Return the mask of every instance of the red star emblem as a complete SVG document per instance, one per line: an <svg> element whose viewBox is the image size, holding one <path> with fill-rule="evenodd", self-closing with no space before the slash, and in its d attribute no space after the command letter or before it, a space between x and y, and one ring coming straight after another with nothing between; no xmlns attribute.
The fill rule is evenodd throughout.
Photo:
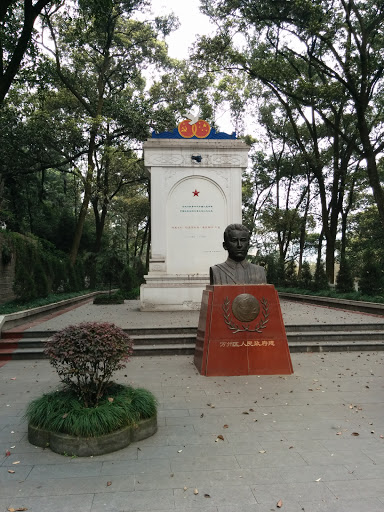
<svg viewBox="0 0 384 512"><path fill-rule="evenodd" d="M196 190L192 192L193 194L193 196L198 196L200 192L195 189Z"/></svg>

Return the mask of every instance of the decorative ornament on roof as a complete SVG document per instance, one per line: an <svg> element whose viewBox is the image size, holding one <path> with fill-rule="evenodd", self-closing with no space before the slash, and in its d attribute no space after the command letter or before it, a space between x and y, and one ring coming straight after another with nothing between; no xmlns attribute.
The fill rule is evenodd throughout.
<svg viewBox="0 0 384 512"><path fill-rule="evenodd" d="M222 132L216 132L216 130L210 127L209 123L207 121L200 119L196 116L190 114L188 118L180 122L177 128L172 131L168 131L157 133L152 131L152 138L169 139L181 139L179 138L188 139L236 139L236 133L229 134Z"/></svg>

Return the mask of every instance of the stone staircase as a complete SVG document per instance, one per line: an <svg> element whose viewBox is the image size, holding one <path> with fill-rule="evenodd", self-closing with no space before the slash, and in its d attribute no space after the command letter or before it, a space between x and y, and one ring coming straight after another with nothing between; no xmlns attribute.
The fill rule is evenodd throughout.
<svg viewBox="0 0 384 512"><path fill-rule="evenodd" d="M384 350L384 323L378 323L335 325L316 324L312 325L287 325L286 330L290 352L356 351L373 351ZM157 328L125 329L134 341L134 355L139 356L194 354L194 349L197 329L193 327L155 327ZM0 341L0 360L12 360L39 359L45 357L43 352L45 340L55 332L49 331L21 331L17 329L11 329L3 332Z"/></svg>

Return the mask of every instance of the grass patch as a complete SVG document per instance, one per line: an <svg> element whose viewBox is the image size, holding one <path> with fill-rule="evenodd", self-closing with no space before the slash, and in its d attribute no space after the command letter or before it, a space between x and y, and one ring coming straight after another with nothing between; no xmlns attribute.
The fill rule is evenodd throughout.
<svg viewBox="0 0 384 512"><path fill-rule="evenodd" d="M30 424L35 427L81 437L96 437L116 431L128 425L134 425L140 420L155 416L157 408L157 401L153 394L144 388L134 388L112 382L104 398L100 400L98 407L86 408L73 391L65 389L45 394L31 402L28 407L25 416Z"/></svg>
<svg viewBox="0 0 384 512"><path fill-rule="evenodd" d="M35 299L30 301L13 300L0 305L0 315L8 314L20 311L31 309L53 303L83 295L90 293L95 290L83 290L83 291L54 294L47 295L47 297Z"/></svg>
<svg viewBox="0 0 384 512"><path fill-rule="evenodd" d="M304 289L296 288L289 288L277 287L277 291L281 292L320 297L326 297L333 298L366 302L379 303L384 303L384 296L370 296L364 295L359 291L344 293L339 293L333 290L329 290L313 291Z"/></svg>

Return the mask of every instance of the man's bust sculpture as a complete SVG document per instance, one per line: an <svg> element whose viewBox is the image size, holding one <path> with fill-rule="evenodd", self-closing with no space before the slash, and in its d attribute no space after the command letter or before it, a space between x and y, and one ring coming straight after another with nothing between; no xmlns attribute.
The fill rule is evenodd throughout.
<svg viewBox="0 0 384 512"><path fill-rule="evenodd" d="M210 284L217 285L259 284L263 284L267 283L265 270L263 267L250 263L245 259L249 248L249 244L250 234L248 229L244 226L240 224L231 224L224 230L224 239L223 246L228 252L228 259L223 263L210 267Z"/></svg>

